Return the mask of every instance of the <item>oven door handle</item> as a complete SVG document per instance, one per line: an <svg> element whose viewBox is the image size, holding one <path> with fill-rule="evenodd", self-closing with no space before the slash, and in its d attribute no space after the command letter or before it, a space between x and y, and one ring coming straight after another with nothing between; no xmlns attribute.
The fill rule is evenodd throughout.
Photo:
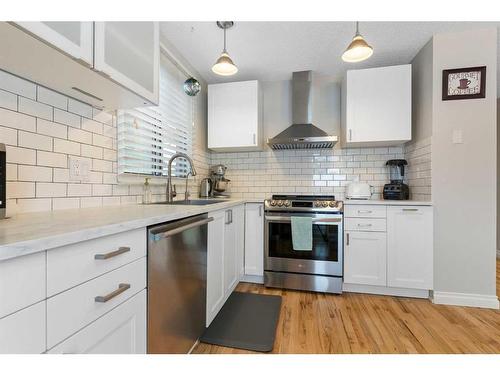
<svg viewBox="0 0 500 375"><path fill-rule="evenodd" d="M315 224L319 224L326 223L324 224L334 223L338 223L342 222L342 218L313 218L312 221ZM291 217L281 216L266 216L265 219L269 222L291 222Z"/></svg>

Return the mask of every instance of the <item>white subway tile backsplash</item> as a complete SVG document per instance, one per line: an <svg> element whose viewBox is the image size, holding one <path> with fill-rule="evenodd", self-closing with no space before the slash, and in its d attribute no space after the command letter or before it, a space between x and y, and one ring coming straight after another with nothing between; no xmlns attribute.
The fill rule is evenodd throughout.
<svg viewBox="0 0 500 375"><path fill-rule="evenodd" d="M18 146L23 147L40 150L52 151L53 147L52 142L52 138L47 136L29 132L19 131L18 136Z"/></svg>
<svg viewBox="0 0 500 375"><path fill-rule="evenodd" d="M103 205L103 197L82 197L81 200L81 208L100 207Z"/></svg>
<svg viewBox="0 0 500 375"><path fill-rule="evenodd" d="M96 121L90 119L82 118L81 128L87 131L92 133L103 134L103 124L100 123Z"/></svg>
<svg viewBox="0 0 500 375"><path fill-rule="evenodd" d="M17 210L20 212L36 212L51 211L51 199L41 198L43 199L17 199Z"/></svg>
<svg viewBox="0 0 500 375"><path fill-rule="evenodd" d="M18 165L16 164L7 164L6 167L6 180L9 181L16 181L17 179L17 171Z"/></svg>
<svg viewBox="0 0 500 375"><path fill-rule="evenodd" d="M68 131L68 138L69 140L79 142L83 144L87 144L92 143L92 134L89 132L75 128L69 128Z"/></svg>
<svg viewBox="0 0 500 375"><path fill-rule="evenodd" d="M61 197L66 196L67 190L67 184L61 183L50 183L36 182L36 197Z"/></svg>
<svg viewBox="0 0 500 375"><path fill-rule="evenodd" d="M69 182L69 169L55 168L53 168L53 182L60 182L65 183Z"/></svg>
<svg viewBox="0 0 500 375"><path fill-rule="evenodd" d="M35 166L25 165L18 165L18 181L48 182L52 182L52 168L46 167Z"/></svg>
<svg viewBox="0 0 500 375"><path fill-rule="evenodd" d="M15 111L17 111L17 102L18 98L15 94L2 90L0 90L0 107L1 107Z"/></svg>
<svg viewBox="0 0 500 375"><path fill-rule="evenodd" d="M92 195L95 196L111 196L113 192L112 189L112 185L108 184L109 185L99 184L95 184L97 185L92 185Z"/></svg>
<svg viewBox="0 0 500 375"><path fill-rule="evenodd" d="M35 183L31 182L21 182L13 181L11 182L7 182L7 189L6 194L8 199L11 198L30 198L35 197Z"/></svg>
<svg viewBox="0 0 500 375"><path fill-rule="evenodd" d="M60 138L66 139L68 135L68 126L60 124L50 121L45 120L37 117L36 122L37 127L36 130L38 134L46 135L51 137Z"/></svg>
<svg viewBox="0 0 500 375"><path fill-rule="evenodd" d="M99 147L89 145L85 144L81 144L81 155L84 156L93 158L98 159L102 159L103 157L103 149Z"/></svg>
<svg viewBox="0 0 500 375"><path fill-rule="evenodd" d="M80 144L76 142L60 139L54 139L54 152L72 155L81 155L80 146Z"/></svg>
<svg viewBox="0 0 500 375"><path fill-rule="evenodd" d="M17 147L10 146L6 146L6 156L7 162L11 163L22 164L29 164L33 165L36 164L37 158L37 151L29 149Z"/></svg>
<svg viewBox="0 0 500 375"><path fill-rule="evenodd" d="M93 145L105 148L113 149L113 145L112 138L104 136L97 134L93 134Z"/></svg>
<svg viewBox="0 0 500 375"><path fill-rule="evenodd" d="M37 101L45 104L65 110L67 110L68 104L68 98L65 96L56 92L41 86L38 86L37 91Z"/></svg>
<svg viewBox="0 0 500 375"><path fill-rule="evenodd" d="M93 159L92 165L92 169L95 171L108 172L112 172L112 162L104 160Z"/></svg>
<svg viewBox="0 0 500 375"><path fill-rule="evenodd" d="M88 118L92 118L93 110L92 112L92 107L89 105L73 99L69 98L68 103L68 111L79 115Z"/></svg>
<svg viewBox="0 0 500 375"><path fill-rule="evenodd" d="M30 99L26 98L20 96L18 102L18 111L29 115L42 118L48 120L53 120L53 107Z"/></svg>
<svg viewBox="0 0 500 375"><path fill-rule="evenodd" d="M30 116L20 113L0 108L0 125L12 128L28 131L35 132L36 130L36 120L34 117Z"/></svg>
<svg viewBox="0 0 500 375"><path fill-rule="evenodd" d="M16 129L9 128L1 126L0 127L0 143L3 143L7 145L17 146L17 142L18 136L17 138L18 133Z"/></svg>
<svg viewBox="0 0 500 375"><path fill-rule="evenodd" d="M77 128L80 128L81 124L81 117L75 114L71 113L55 108L54 111L54 121L65 125Z"/></svg>
<svg viewBox="0 0 500 375"><path fill-rule="evenodd" d="M67 187L67 195L71 197L72 196L91 196L92 194L92 185L88 184L74 184L70 183Z"/></svg>
<svg viewBox="0 0 500 375"><path fill-rule="evenodd" d="M36 98L36 90L37 86L33 83L1 70L0 71L0 88L7 91L35 100Z"/></svg>
<svg viewBox="0 0 500 375"><path fill-rule="evenodd" d="M36 165L55 167L64 168L68 168L68 162L67 155L57 153L41 151L37 151L36 156Z"/></svg>
<svg viewBox="0 0 500 375"><path fill-rule="evenodd" d="M71 209L80 208L80 198L52 198L53 205L52 209L54 210L67 209Z"/></svg>

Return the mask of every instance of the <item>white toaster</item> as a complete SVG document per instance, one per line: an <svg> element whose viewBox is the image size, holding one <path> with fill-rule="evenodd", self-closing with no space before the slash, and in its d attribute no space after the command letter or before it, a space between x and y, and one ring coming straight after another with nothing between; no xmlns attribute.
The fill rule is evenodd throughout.
<svg viewBox="0 0 500 375"><path fill-rule="evenodd" d="M354 182L347 184L346 194L346 198L349 199L370 199L372 195L372 186L367 183Z"/></svg>

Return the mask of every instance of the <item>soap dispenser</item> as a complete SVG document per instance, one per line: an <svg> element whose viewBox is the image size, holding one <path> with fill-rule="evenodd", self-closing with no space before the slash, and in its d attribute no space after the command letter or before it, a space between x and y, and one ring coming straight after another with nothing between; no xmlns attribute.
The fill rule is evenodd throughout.
<svg viewBox="0 0 500 375"><path fill-rule="evenodd" d="M152 199L152 194L150 184L149 182L150 178L145 178L145 182L143 188L143 204L147 204L151 203Z"/></svg>

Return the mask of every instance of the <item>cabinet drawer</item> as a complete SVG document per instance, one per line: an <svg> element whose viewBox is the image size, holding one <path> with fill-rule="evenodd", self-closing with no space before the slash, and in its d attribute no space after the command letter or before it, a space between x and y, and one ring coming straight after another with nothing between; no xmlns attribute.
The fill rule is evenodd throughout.
<svg viewBox="0 0 500 375"><path fill-rule="evenodd" d="M47 343L49 349L98 318L146 287L146 258L144 257L115 270L48 299L47 304ZM107 298L100 298L101 302L96 300L98 296Z"/></svg>
<svg viewBox="0 0 500 375"><path fill-rule="evenodd" d="M45 252L42 252L16 258L0 261L0 318L40 301L46 298L46 275Z"/></svg>
<svg viewBox="0 0 500 375"><path fill-rule="evenodd" d="M52 354L58 353L61 354L146 354L146 333L147 329L146 316L146 290L143 290L83 329L53 348L47 353Z"/></svg>
<svg viewBox="0 0 500 375"><path fill-rule="evenodd" d="M98 276L145 256L146 254L146 228L139 229L86 241L58 248L47 252L47 292L48 296L54 295Z"/></svg>
<svg viewBox="0 0 500 375"><path fill-rule="evenodd" d="M365 218L345 218L345 230L352 231L365 231L386 232L386 219L381 219L375 218L377 219Z"/></svg>
<svg viewBox="0 0 500 375"><path fill-rule="evenodd" d="M377 218L386 218L386 206L368 205L345 205L344 210L344 217L356 217Z"/></svg>
<svg viewBox="0 0 500 375"><path fill-rule="evenodd" d="M46 331L46 319L45 300L36 304L10 315L0 319L0 354L38 354L45 351Z"/></svg>

